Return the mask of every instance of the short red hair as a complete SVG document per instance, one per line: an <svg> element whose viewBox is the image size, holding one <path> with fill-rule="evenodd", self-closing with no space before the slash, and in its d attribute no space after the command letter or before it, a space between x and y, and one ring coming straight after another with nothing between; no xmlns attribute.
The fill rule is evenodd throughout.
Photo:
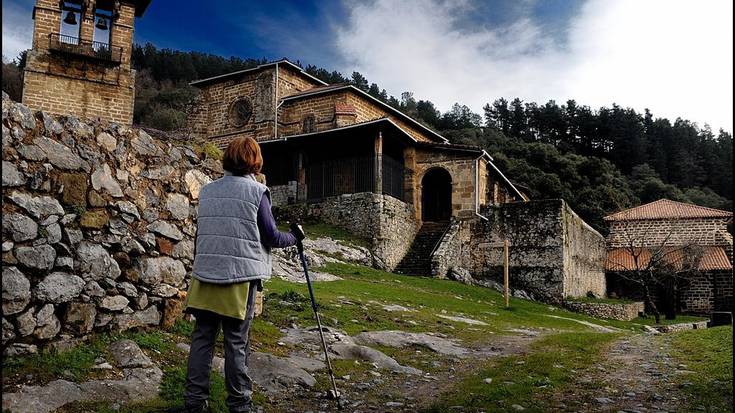
<svg viewBox="0 0 735 413"><path fill-rule="evenodd" d="M234 140L229 144L224 154L223 163L223 168L234 175L239 175L256 174L260 173L263 164L263 160L260 148L257 142L251 137L242 137Z"/></svg>

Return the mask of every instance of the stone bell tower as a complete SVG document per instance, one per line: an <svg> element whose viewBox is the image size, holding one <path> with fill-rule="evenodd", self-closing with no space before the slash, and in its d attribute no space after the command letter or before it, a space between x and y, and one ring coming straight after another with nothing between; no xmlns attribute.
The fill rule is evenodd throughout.
<svg viewBox="0 0 735 413"><path fill-rule="evenodd" d="M25 69L22 102L32 108L58 114L69 114L84 118L100 117L123 125L132 125L133 112L135 72L131 67L131 56L135 17L141 17L151 0L37 0L33 11L34 29L32 48L28 55Z"/></svg>

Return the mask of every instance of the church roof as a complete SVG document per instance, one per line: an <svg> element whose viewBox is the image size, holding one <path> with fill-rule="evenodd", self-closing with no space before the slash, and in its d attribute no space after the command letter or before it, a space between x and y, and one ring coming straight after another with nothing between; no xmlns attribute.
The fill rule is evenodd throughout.
<svg viewBox="0 0 735 413"><path fill-rule="evenodd" d="M660 219L676 219L699 218L733 218L733 212L721 210L691 204L674 201L667 199L661 199L656 201L618 212L604 217L605 221L647 220Z"/></svg>
<svg viewBox="0 0 735 413"><path fill-rule="evenodd" d="M331 86L325 82L305 72L302 68L286 59L267 63L251 68L202 79L190 82L190 85L198 87L206 86L206 85L231 78L236 77L249 72L254 72L279 65L284 65L294 69L294 71L322 85ZM309 90L321 88L321 86Z"/></svg>
<svg viewBox="0 0 735 413"><path fill-rule="evenodd" d="M648 266L653 254L651 250L646 248L637 248L634 252L627 248L615 248L608 251L605 267L607 271L620 272L639 270L644 270ZM701 256L697 265L699 271L726 270L731 270L733 267L723 247L711 246L702 247ZM684 261L685 252L683 248L670 247L663 251L656 251L656 260L660 260L667 264L679 269Z"/></svg>

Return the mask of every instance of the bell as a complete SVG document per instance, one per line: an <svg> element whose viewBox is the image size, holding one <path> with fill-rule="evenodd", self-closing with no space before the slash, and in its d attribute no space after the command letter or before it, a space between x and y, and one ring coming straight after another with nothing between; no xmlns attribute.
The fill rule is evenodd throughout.
<svg viewBox="0 0 735 413"><path fill-rule="evenodd" d="M74 12L70 11L69 10L66 16L63 21L67 24L70 25L76 25L77 23L76 17Z"/></svg>
<svg viewBox="0 0 735 413"><path fill-rule="evenodd" d="M105 18L101 18L101 16L97 21L95 27L101 30L107 30L108 28L107 23Z"/></svg>

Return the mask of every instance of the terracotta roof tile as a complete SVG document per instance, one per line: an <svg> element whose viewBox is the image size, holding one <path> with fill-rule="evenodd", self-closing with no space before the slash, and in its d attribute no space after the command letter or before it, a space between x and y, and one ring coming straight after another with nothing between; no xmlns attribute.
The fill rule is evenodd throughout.
<svg viewBox="0 0 735 413"><path fill-rule="evenodd" d="M666 199L662 199L653 202L629 209L618 212L604 217L605 221L645 220L656 219L698 218L733 218L733 212L699 206L697 205L679 202Z"/></svg>
<svg viewBox="0 0 735 413"><path fill-rule="evenodd" d="M701 271L720 270L732 270L732 265L723 247L705 246L700 260L698 269ZM607 271L630 271L636 269L636 264L634 255L627 248L615 248L608 251L605 267ZM665 260L669 263L677 266L681 265L683 251L680 249L672 249L668 252L664 252ZM644 269L651 259L651 250L643 248L636 253L638 257L638 269Z"/></svg>

